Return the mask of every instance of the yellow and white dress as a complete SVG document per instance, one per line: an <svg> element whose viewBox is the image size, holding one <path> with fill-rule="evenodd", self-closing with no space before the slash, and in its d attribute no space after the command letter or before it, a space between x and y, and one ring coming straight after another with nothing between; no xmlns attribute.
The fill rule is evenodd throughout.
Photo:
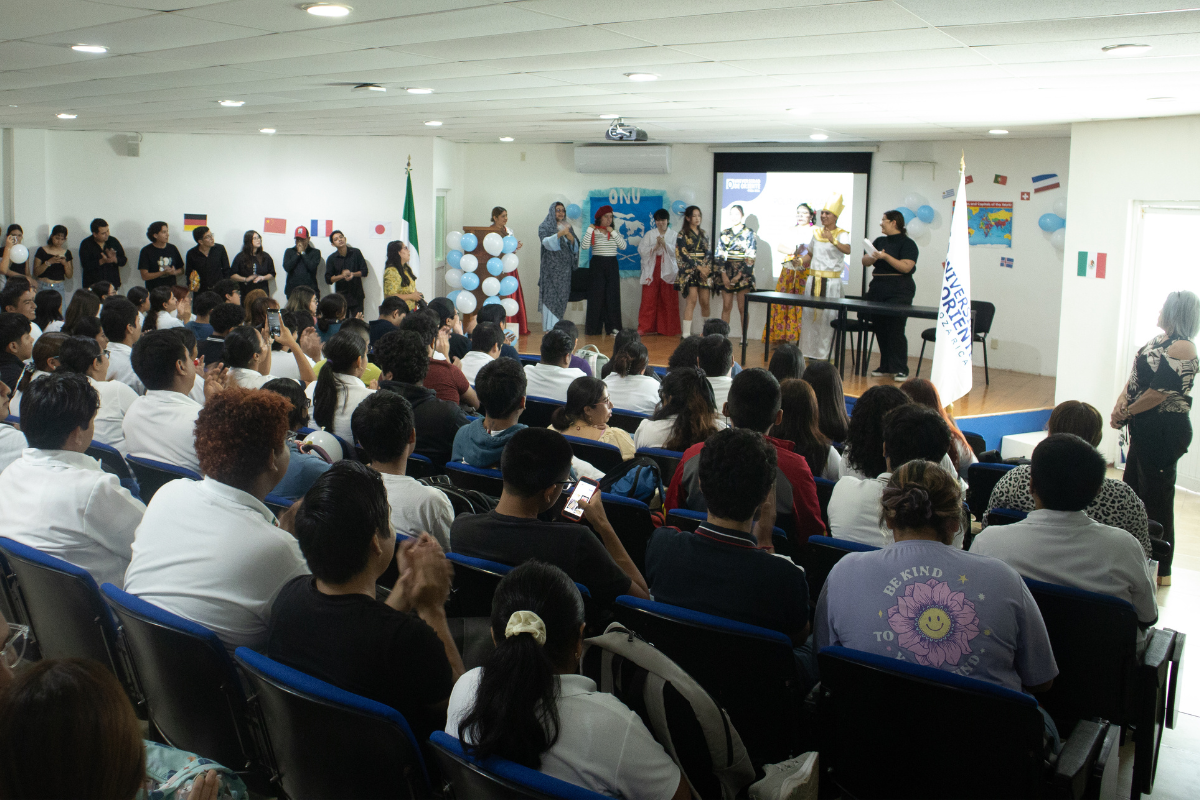
<svg viewBox="0 0 1200 800"><path fill-rule="evenodd" d="M812 256L804 292L806 296L837 298L845 296L842 278L847 256L836 248L837 244L848 245L850 237L848 231L836 227L830 232L819 226L814 231L809 247ZM829 324L837 318L837 311L805 307L803 311L800 346L805 357L812 359L830 359L834 331Z"/></svg>

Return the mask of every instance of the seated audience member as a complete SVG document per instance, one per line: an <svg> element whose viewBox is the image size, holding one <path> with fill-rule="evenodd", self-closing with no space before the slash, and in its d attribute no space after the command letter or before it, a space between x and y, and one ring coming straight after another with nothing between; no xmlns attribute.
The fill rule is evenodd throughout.
<svg viewBox="0 0 1200 800"><path fill-rule="evenodd" d="M528 427L518 421L525 407L526 393L526 375L519 362L509 359L497 359L483 367L477 375L476 388L485 416L460 428L454 438L451 460L482 468L498 468L505 446L517 432Z"/></svg>
<svg viewBox="0 0 1200 800"><path fill-rule="evenodd" d="M1010 525L993 526L977 536L972 545L972 552L1001 559L1027 578L1108 595L1133 604L1142 630L1157 621L1156 588L1140 544L1124 530L1094 521L1086 512L1105 483L1106 461L1092 444L1072 434L1056 433L1046 438L1034 448L1030 473L1035 509L1023 520ZM1144 642L1139 630L1139 646Z"/></svg>
<svg viewBox="0 0 1200 800"><path fill-rule="evenodd" d="M499 503L491 513L458 516L452 525L450 538L456 553L515 566L533 559L560 566L574 580L586 586L599 604L608 606L618 595L627 594L649 599L646 584L605 515L599 491L582 508L591 527L573 522L544 522L538 516L558 504L565 488L571 488L572 451L564 436L550 429L525 428L510 437L500 461L504 484Z"/></svg>
<svg viewBox="0 0 1200 800"><path fill-rule="evenodd" d="M953 417L942 403L936 388L931 381L921 378L909 378L900 385L900 389L915 403L937 411L943 418L951 433L951 446L945 466L954 470L965 481L969 465L978 462L978 458L957 425Z"/></svg>
<svg viewBox="0 0 1200 800"><path fill-rule="evenodd" d="M28 281L19 277L11 277L0 292L0 313L18 313L25 317L31 324L31 332L35 342L44 333L35 321L37 310L35 298L35 290L29 285Z"/></svg>
<svg viewBox="0 0 1200 800"><path fill-rule="evenodd" d="M118 288L112 283L105 280L101 280L87 287L93 294L99 298L102 302L109 297L118 295Z"/></svg>
<svg viewBox="0 0 1200 800"><path fill-rule="evenodd" d="M163 330L174 327L183 327L184 323L170 313L178 311L178 302L170 286L160 286L151 291L149 298L150 309L145 315L142 325L143 332L154 330Z"/></svg>
<svg viewBox="0 0 1200 800"><path fill-rule="evenodd" d="M134 370L131 361L133 347L142 335L142 331L137 322L138 312L133 303L127 299L118 296L106 300L101 312L100 318L103 331L109 342L108 348L110 361L108 379L123 382L140 395L145 394L146 388Z"/></svg>
<svg viewBox="0 0 1200 800"><path fill-rule="evenodd" d="M450 591L451 564L430 536L409 539L398 548L389 524L387 492L379 474L357 462L341 461L324 474L306 495L296 515L296 537L312 574L293 578L282 588L272 607L267 653L271 658L338 687L388 705L404 716L420 742L442 726L452 685L465 671L448 627L444 606ZM400 575L385 602L376 598L376 582L393 562L400 566Z"/></svg>
<svg viewBox="0 0 1200 800"><path fill-rule="evenodd" d="M363 338L353 331L340 331L325 345L326 364L312 384L306 390L312 405L311 427L327 430L347 442L352 442L351 416L358 403L373 392L361 379L367 363L366 344Z"/></svg>
<svg viewBox="0 0 1200 800"><path fill-rule="evenodd" d="M600 379L587 376L575 379L568 389L566 404L555 409L552 418L552 426L564 435L592 440L618 447L624 461L634 457L635 447L631 436L624 430L607 424L611 417L613 404L609 398L608 386Z"/></svg>
<svg viewBox="0 0 1200 800"><path fill-rule="evenodd" d="M35 309L35 315L33 323L42 329L43 333L48 333L60 331L63 324L62 304L63 296L55 289L44 289L37 292L34 297Z"/></svg>
<svg viewBox="0 0 1200 800"><path fill-rule="evenodd" d="M644 345L639 342L632 342L616 354L613 360L604 366L609 371L603 380L608 387L613 406L618 409L631 411L643 414L653 414L659 402L661 384L656 378L645 375L648 364L648 352Z"/></svg>
<svg viewBox="0 0 1200 800"><path fill-rule="evenodd" d="M400 330L386 335L377 342L374 357L382 372L379 389L397 394L407 400L412 409L416 431L415 452L428 458L440 467L450 460L457 432L470 421L458 403L440 399L433 390L424 386L429 366L428 349L420 335L410 330Z"/></svg>
<svg viewBox="0 0 1200 800"><path fill-rule="evenodd" d="M484 366L499 357L504 338L503 332L497 325L490 323L478 323L471 334L472 350L463 356L459 367L470 384L474 385L478 371Z"/></svg>
<svg viewBox="0 0 1200 800"><path fill-rule="evenodd" d="M583 644L584 608L581 594L563 569L531 560L502 578L492 602L491 631L496 647L482 666L466 673L453 688L447 713L446 732L460 739L469 753L480 758L499 756L600 794L633 800L687 800L692 797L686 778L645 726L639 715L609 693L599 691L593 680L578 674Z"/></svg>
<svg viewBox="0 0 1200 800"><path fill-rule="evenodd" d="M416 439L413 407L401 396L389 391L381 391L373 394L361 402L352 417L352 429L366 454L371 468L381 474L390 508L390 521L395 532L416 538L423 532L430 534L447 553L451 548L449 533L454 517L453 507L447 495L436 488L424 485L406 475L407 461L414 450Z"/></svg>
<svg viewBox="0 0 1200 800"><path fill-rule="evenodd" d="M341 332L354 332L362 338L367 347L369 359L372 348L370 338L370 332L368 324L359 318L345 320L340 329ZM369 386L381 377L383 371L368 359L361 380ZM325 359L321 358L313 366L314 373L318 375L325 363Z"/></svg>
<svg viewBox="0 0 1200 800"><path fill-rule="evenodd" d="M85 376L99 397L99 407L95 423L94 440L113 447L124 453L126 449L123 430L123 420L126 413L138 397L137 393L124 383L108 379L109 357L92 338L80 336L72 336L63 343L59 352L59 373L73 373Z"/></svg>
<svg viewBox="0 0 1200 800"><path fill-rule="evenodd" d="M1129 485L1120 480L1106 477L1098 493L1085 509L1090 518L1104 525L1123 529L1137 539L1146 558L1150 558L1152 553L1147 514L1143 502ZM1048 425L1048 435L1074 434L1095 447L1099 446L1102 437L1104 421L1099 411L1089 404L1078 401L1066 401L1056 406L1051 415ZM1005 473L995 485L990 496L986 511L990 513L994 507L1030 512L1036 508L1031 488L1031 464L1017 466ZM984 527L988 527L985 512Z"/></svg>
<svg viewBox="0 0 1200 800"><path fill-rule="evenodd" d="M860 479L848 476L840 479L835 486L827 508L831 536L880 547L891 544L890 532L880 519L880 497L894 469L912 460L922 460L939 463L950 446L950 433L944 421L936 411L914 404L905 404L894 409L884 417L882 431L886 470L874 478ZM962 529L954 535L953 544L961 548L963 533Z"/></svg>
<svg viewBox="0 0 1200 800"><path fill-rule="evenodd" d="M501 345L500 356L520 361L518 350L510 343L510 335L513 342L517 341L515 334L511 334L506 328L507 315L502 305L498 304L483 305L476 313L476 325L484 323L492 323L500 327L506 339Z"/></svg>
<svg viewBox="0 0 1200 800"><path fill-rule="evenodd" d="M22 452L28 445L23 433L14 426L6 424L0 424L0 474L10 465L22 457ZM8 386L0 380L0 419L7 418L10 414L10 394Z"/></svg>
<svg viewBox="0 0 1200 800"><path fill-rule="evenodd" d="M241 288L239 284L231 279L227 278L218 281L212 286L212 291L220 297L222 303L236 304L240 306L242 302Z"/></svg>
<svg viewBox="0 0 1200 800"><path fill-rule="evenodd" d="M844 442L846 446L843 456L842 475L864 480L877 477L881 473L887 471L887 462L884 454L883 419L893 409L911 402L907 396L894 385L877 385L869 388L861 395L854 405Z"/></svg>
<svg viewBox="0 0 1200 800"><path fill-rule="evenodd" d="M571 338L571 358L568 367L579 369L587 376L592 377L592 372L589 364L585 359L574 354L580 349L578 327L574 322L565 319L561 319L554 325L553 330L563 331Z"/></svg>
<svg viewBox="0 0 1200 800"><path fill-rule="evenodd" d="M295 537L278 526L274 514L261 502L288 472L288 401L272 392L231 387L210 397L195 422L195 446L203 481L176 480L166 484L156 492L136 533L125 583L126 591L214 631L230 651L241 645L262 651L266 644L272 603L287 581L309 573Z"/></svg>
<svg viewBox="0 0 1200 800"><path fill-rule="evenodd" d="M796 647L804 647L809 634L808 591L804 571L786 559L772 556L772 533L775 521L776 448L759 433L741 429L728 429L714 434L699 454L699 479L708 506L707 521L692 532L662 526L652 536L646 549L646 574L654 600L775 630L788 635ZM813 652L805 650L805 667L811 678L809 686L816 681Z"/></svg>
<svg viewBox="0 0 1200 800"><path fill-rule="evenodd" d="M661 401L650 419L641 422L635 432L634 441L636 448L661 448L681 453L696 444L704 441L717 431L725 429L726 423L721 419L713 397L712 388L700 370L694 366L677 368L667 373L662 382L660 390Z"/></svg>
<svg viewBox="0 0 1200 800"><path fill-rule="evenodd" d="M299 370L299 363L308 363L315 377L317 371L315 363L306 349L306 343L312 349L313 345L320 361L321 344L310 316L284 310L280 316L281 325L289 330L297 346L285 346L276 341L272 346L273 355L271 370L274 377L287 378L298 382L302 381ZM298 351L303 358L295 358Z"/></svg>
<svg viewBox="0 0 1200 800"><path fill-rule="evenodd" d="M320 455L305 449L306 445L296 439L298 430L306 426L310 417L308 398L300 384L288 378L273 378L260 388L283 396L292 404L288 414L288 429L287 444L289 451L288 471L278 484L272 489L271 494L293 500L301 498L319 477L331 467Z"/></svg>
<svg viewBox="0 0 1200 800"><path fill-rule="evenodd" d="M194 365L201 365L196 367L196 378L189 396L198 403L203 405L205 400L205 381L202 375L203 369L203 363L199 357L199 344L192 332L185 327L169 329L182 341L187 352Z"/></svg>
<svg viewBox="0 0 1200 800"><path fill-rule="evenodd" d="M615 359L629 344L641 344L642 340L636 328L623 328L613 338L614 342L611 359L601 368L599 377L606 380L613 368ZM647 365L641 374L653 378L657 381L661 380L653 367Z"/></svg>
<svg viewBox="0 0 1200 800"><path fill-rule="evenodd" d="M23 378L18 384L13 395L12 406L19 408L21 395L27 389L30 382L37 378L54 373L60 364L58 356L62 344L68 337L62 333L45 333L34 343L32 353L32 371L26 371Z"/></svg>
<svg viewBox="0 0 1200 800"><path fill-rule="evenodd" d="M575 379L587 376L581 369L569 366L572 353L572 340L568 334L561 330L551 330L543 335L540 346L541 359L539 363L525 365L528 392L530 396L565 402L569 386Z"/></svg>
<svg viewBox="0 0 1200 800"><path fill-rule="evenodd" d="M771 430L777 438L792 442L795 452L805 458L814 476L835 482L841 478L841 456L820 429L816 396L811 386L801 379L785 379L780 383L782 421Z"/></svg>
<svg viewBox="0 0 1200 800"><path fill-rule="evenodd" d="M133 286L127 293L126 297L133 303L139 314L138 321L138 327L141 328L144 322L144 318L149 311L150 305L150 291L144 286Z"/></svg>
<svg viewBox="0 0 1200 800"><path fill-rule="evenodd" d="M732 381L724 412L734 428L745 428L763 435L776 449L777 474L775 491L778 525L802 542L812 535L824 535L825 531L812 473L805 459L792 451L793 443L768 435L781 418L781 401L779 384L767 370L761 368L745 369ZM671 480L664 505L665 509L684 508L696 511L707 511L706 499L699 480L700 462L697 457L706 445L701 441L685 451Z"/></svg>
<svg viewBox="0 0 1200 800"><path fill-rule="evenodd" d="M81 319L88 317L98 317L101 307L101 299L87 289L77 289L73 294L64 316L61 332L70 335L75 335L75 329Z"/></svg>
<svg viewBox="0 0 1200 800"><path fill-rule="evenodd" d="M706 319L703 323L701 337L705 338L711 335L719 335L728 339L730 332L730 326L728 322L718 317ZM735 377L742 371L742 367L735 361L733 360L730 375L730 377Z"/></svg>
<svg viewBox="0 0 1200 800"><path fill-rule="evenodd" d="M818 426L822 433L832 442L845 442L847 438L849 419L846 409L844 394L840 375L830 362L815 359L804 370L802 379L812 387L817 399L818 411Z"/></svg>
<svg viewBox="0 0 1200 800"><path fill-rule="evenodd" d="M245 312L240 304L228 303L222 303L212 310L210 314L210 323L213 329L207 338L199 342L199 352L205 365L213 365L221 362L224 355L224 340L231 330L241 325L245 319Z"/></svg>
<svg viewBox="0 0 1200 800"><path fill-rule="evenodd" d="M196 337L198 341L203 341L212 335L214 329L209 320L212 312L222 301L219 295L211 291L197 293L193 298L192 305L193 319L184 324Z"/></svg>
<svg viewBox="0 0 1200 800"><path fill-rule="evenodd" d="M131 405L125 414L122 426L127 454L199 471L200 465L194 441L194 428L202 406L190 396L196 377L195 367L180 337L172 331L153 331L140 338L134 348L133 365L139 378L145 384L146 393ZM205 381L206 403L224 386L224 375L210 370Z"/></svg>
<svg viewBox="0 0 1200 800"><path fill-rule="evenodd" d="M470 339L463 332L462 320L452 302L447 297L437 297L430 301L427 307L431 311L440 329L446 333L448 342L447 359L461 359L470 351L471 345Z"/></svg>
<svg viewBox="0 0 1200 800"><path fill-rule="evenodd" d="M379 317L369 323L370 346L373 348L376 342L383 336L398 329L401 323L409 311L408 304L401 298L397 296L389 296L384 298L378 309Z"/></svg>
<svg viewBox="0 0 1200 800"><path fill-rule="evenodd" d="M103 330L100 318L98 317L86 317L82 318L76 323L73 335L86 336L84 337L91 338L99 344L102 349L108 349L109 341Z"/></svg>
<svg viewBox="0 0 1200 800"><path fill-rule="evenodd" d="M29 448L0 475L0 519L4 519L2 535L88 570L98 585L109 581L120 588L129 562L134 533L143 516L146 507L120 484L118 477L103 471L99 462L85 454L91 443L100 398L83 375L68 373L45 376L31 383L23 397L21 407L21 426Z"/></svg>
<svg viewBox="0 0 1200 800"><path fill-rule="evenodd" d="M733 351L732 344L728 338L719 334L711 334L703 338L698 349L698 361L700 369L703 370L712 388L717 409L723 409L732 381L731 372L733 364Z"/></svg>
<svg viewBox="0 0 1200 800"><path fill-rule="evenodd" d="M937 464L916 459L901 466L890 476L882 495L879 513L896 543L878 551L846 554L831 570L819 598L815 616L815 649L836 644L890 658L898 658L992 683L1014 691L1044 692L1059 672L1040 610L1016 570L999 560L949 546L961 524L961 491L957 480Z"/></svg>
<svg viewBox="0 0 1200 800"><path fill-rule="evenodd" d="M25 369L25 362L32 357L34 342L31 332L31 324L27 318L20 314L8 312L0 313L0 381L6 384L10 392L15 392Z"/></svg>
<svg viewBox="0 0 1200 800"><path fill-rule="evenodd" d="M478 397L460 368L452 362L449 347L449 329L439 328L435 312L428 308L423 311L410 313L402 323L401 330L414 332L420 335L427 348L429 364L423 385L435 392L439 399L464 404L472 408L479 408Z"/></svg>
<svg viewBox="0 0 1200 800"><path fill-rule="evenodd" d="M339 331L343 322L347 318L348 302L343 295L335 293L321 298L318 305L318 315L316 321L316 326L322 343L326 342Z"/></svg>
<svg viewBox="0 0 1200 800"><path fill-rule="evenodd" d="M259 330L249 325L242 325L229 332L224 339L223 361L233 382L242 388L257 389L277 377L271 373L273 354L270 343ZM280 354L280 360L291 359L305 384L317 379L307 358L300 350L290 331L281 324L281 333L276 338L277 342L289 348L290 352Z"/></svg>
<svg viewBox="0 0 1200 800"><path fill-rule="evenodd" d="M776 346L771 358L768 369L782 385L787 380L801 379L805 366L804 358L799 348L794 344L786 342Z"/></svg>

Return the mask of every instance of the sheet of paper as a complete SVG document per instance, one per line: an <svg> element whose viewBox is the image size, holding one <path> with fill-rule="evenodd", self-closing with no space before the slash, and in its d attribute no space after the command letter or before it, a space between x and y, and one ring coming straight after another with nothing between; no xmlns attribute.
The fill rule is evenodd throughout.
<svg viewBox="0 0 1200 800"><path fill-rule="evenodd" d="M880 251L876 249L870 239L864 239L864 248L865 254L872 258L876 257Z"/></svg>

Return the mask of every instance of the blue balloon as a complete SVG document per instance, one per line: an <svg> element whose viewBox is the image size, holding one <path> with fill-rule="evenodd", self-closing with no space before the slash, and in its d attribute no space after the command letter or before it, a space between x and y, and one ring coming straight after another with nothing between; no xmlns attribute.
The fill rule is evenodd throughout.
<svg viewBox="0 0 1200 800"><path fill-rule="evenodd" d="M671 207L671 211L678 216L682 216L687 208L687 204L681 200L677 200L672 203Z"/></svg>
<svg viewBox="0 0 1200 800"><path fill-rule="evenodd" d="M486 268L490 275L495 276L499 276L503 270L503 264L500 258L496 257L492 257L487 261Z"/></svg>
<svg viewBox="0 0 1200 800"><path fill-rule="evenodd" d="M500 282L500 296L506 296L514 294L519 287L518 279L510 275L503 278Z"/></svg>
<svg viewBox="0 0 1200 800"><path fill-rule="evenodd" d="M926 204L919 207L916 212L917 218L926 223L932 223L935 217L935 210L931 206Z"/></svg>
<svg viewBox="0 0 1200 800"><path fill-rule="evenodd" d="M451 302L452 306L455 302L458 295L462 291L457 289L452 291L447 294L447 299Z"/></svg>
<svg viewBox="0 0 1200 800"><path fill-rule="evenodd" d="M518 247L519 243L515 236L507 235L503 238L503 244L502 253L510 253L515 252Z"/></svg>
<svg viewBox="0 0 1200 800"><path fill-rule="evenodd" d="M1047 213L1040 216L1038 222L1039 226L1043 231L1051 232L1065 227L1065 220L1057 215L1052 213Z"/></svg>
<svg viewBox="0 0 1200 800"><path fill-rule="evenodd" d="M906 226L916 215L916 213L907 207L900 207L896 209L903 217Z"/></svg>
<svg viewBox="0 0 1200 800"><path fill-rule="evenodd" d="M580 206L572 203L566 206L565 212L567 217L571 219L579 219L582 214L582 210Z"/></svg>
<svg viewBox="0 0 1200 800"><path fill-rule="evenodd" d="M469 291L473 291L479 287L480 281L479 276L473 272L466 273L463 273L462 280L463 289Z"/></svg>
<svg viewBox="0 0 1200 800"><path fill-rule="evenodd" d="M478 246L478 240L475 234L467 233L461 237L461 246L464 253L474 251Z"/></svg>
<svg viewBox="0 0 1200 800"><path fill-rule="evenodd" d="M483 305L485 306L495 304L501 304L502 302L501 298L497 296L490 296L485 299Z"/></svg>
<svg viewBox="0 0 1200 800"><path fill-rule="evenodd" d="M446 258L447 262L451 268L458 269L462 258L464 254L461 250L451 250L447 253Z"/></svg>

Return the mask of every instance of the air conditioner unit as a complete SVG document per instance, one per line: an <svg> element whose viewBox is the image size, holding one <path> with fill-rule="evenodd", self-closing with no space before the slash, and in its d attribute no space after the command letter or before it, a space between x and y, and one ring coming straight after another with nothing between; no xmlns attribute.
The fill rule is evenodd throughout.
<svg viewBox="0 0 1200 800"><path fill-rule="evenodd" d="M574 148L575 167L578 173L595 174L599 173L622 174L670 174L670 145L644 145L629 143L607 145L581 145Z"/></svg>

